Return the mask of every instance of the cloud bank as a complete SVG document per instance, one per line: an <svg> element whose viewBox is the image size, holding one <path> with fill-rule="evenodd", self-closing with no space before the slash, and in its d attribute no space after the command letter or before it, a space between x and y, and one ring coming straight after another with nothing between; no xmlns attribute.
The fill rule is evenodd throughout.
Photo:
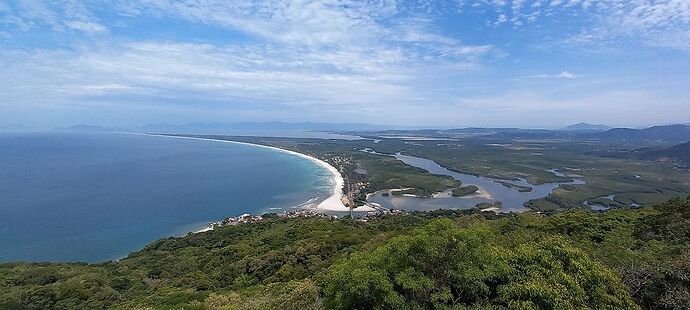
<svg viewBox="0 0 690 310"><path fill-rule="evenodd" d="M638 60L652 57L662 66L690 63L690 4L686 1L610 1L349 1L327 0L301 1L138 0L96 1L63 0L59 1L0 1L0 94L1 122L30 122L60 125L69 122L135 123L140 122L205 120L214 121L259 120L373 122L401 125L536 125L560 127L560 123L584 120L610 123L644 123L681 121L678 113L688 112L682 85L687 81L688 70L669 76ZM625 108L637 111L651 111L656 103L666 106L652 118L649 113L631 114L620 120L593 119L587 108L607 113ZM672 56L666 60L650 56L660 49ZM616 76L621 70L633 70L635 74ZM48 111L55 118L33 116ZM634 59L620 59L631 51Z"/></svg>

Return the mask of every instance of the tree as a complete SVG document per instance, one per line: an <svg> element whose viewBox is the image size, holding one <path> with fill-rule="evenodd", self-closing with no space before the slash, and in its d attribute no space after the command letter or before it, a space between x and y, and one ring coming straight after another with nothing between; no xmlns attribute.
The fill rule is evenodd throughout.
<svg viewBox="0 0 690 310"><path fill-rule="evenodd" d="M626 289L614 274L591 260L582 252L559 239L525 243L512 250L501 246L487 226L478 225L463 229L450 220L442 219L433 221L409 235L395 238L373 251L360 253L331 267L326 280L325 291L327 307L339 309L440 309L472 307L562 309L602 309L606 308L637 309Z"/></svg>

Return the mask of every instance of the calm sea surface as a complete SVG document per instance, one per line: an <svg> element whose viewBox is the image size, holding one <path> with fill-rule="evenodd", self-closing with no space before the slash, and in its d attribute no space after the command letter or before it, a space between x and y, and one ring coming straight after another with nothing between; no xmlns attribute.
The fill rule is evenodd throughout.
<svg viewBox="0 0 690 310"><path fill-rule="evenodd" d="M29 134L0 134L0 261L80 261L95 262L120 258L152 241L167 236L180 235L203 228L207 222L245 213L259 213L298 205L308 200L327 196L330 191L330 175L326 170L311 161L265 148L217 142L119 134L33 133Z"/></svg>

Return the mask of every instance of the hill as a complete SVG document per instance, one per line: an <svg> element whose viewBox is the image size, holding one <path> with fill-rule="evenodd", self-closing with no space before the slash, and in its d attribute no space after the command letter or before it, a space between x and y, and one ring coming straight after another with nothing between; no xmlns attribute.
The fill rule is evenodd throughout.
<svg viewBox="0 0 690 310"><path fill-rule="evenodd" d="M94 125L74 125L76 126L63 127L55 128L55 130L64 131L87 132L125 132L129 130L123 128L117 127L109 127Z"/></svg>
<svg viewBox="0 0 690 310"><path fill-rule="evenodd" d="M664 148L660 147L650 148L651 147L637 149L630 151L621 151L615 152L607 157L631 158L636 159L658 161L672 161L684 164L685 166L690 165L690 142L680 144L670 147Z"/></svg>
<svg viewBox="0 0 690 310"><path fill-rule="evenodd" d="M681 161L690 164L690 142L686 142L672 147L660 149L649 149L640 151L636 157L641 159L656 160L662 160L669 159Z"/></svg>
<svg viewBox="0 0 690 310"><path fill-rule="evenodd" d="M315 217L290 219L268 216L260 222L223 227L209 232L159 240L119 261L96 264L66 263L0 263L0 309L394 309L404 307L419 309L461 308L622 309L686 309L690 302L690 260L686 254L690 249L690 198L675 200L646 209L623 209L600 213L576 211L543 217L533 213L496 215L477 211L441 211L386 216L363 221Z"/></svg>
<svg viewBox="0 0 690 310"><path fill-rule="evenodd" d="M591 134L589 137L604 140L642 141L662 142L676 144L690 141L690 126L682 125L671 125L667 126L658 126L642 129L618 128L599 133Z"/></svg>
<svg viewBox="0 0 690 310"><path fill-rule="evenodd" d="M646 147L629 150L627 149L613 149L591 152L588 154L599 156L613 158L619 158L634 159L654 161L671 162L675 163L677 167L684 169L690 168L690 142L686 142L669 147Z"/></svg>
<svg viewBox="0 0 690 310"><path fill-rule="evenodd" d="M149 124L136 129L143 131L161 133L177 133L181 132L192 133L204 133L208 134L213 133L226 133L236 131L258 131L267 130L290 131L336 131L359 130L380 130L389 128L392 126L384 126L360 123L328 123L306 122L295 123L274 121L272 122L245 122L231 123L209 122L199 122L180 124Z"/></svg>
<svg viewBox="0 0 690 310"><path fill-rule="evenodd" d="M577 123L579 124L574 124L566 127L565 130L582 131L604 131L609 130L612 128L611 127L604 125L599 124L581 123Z"/></svg>

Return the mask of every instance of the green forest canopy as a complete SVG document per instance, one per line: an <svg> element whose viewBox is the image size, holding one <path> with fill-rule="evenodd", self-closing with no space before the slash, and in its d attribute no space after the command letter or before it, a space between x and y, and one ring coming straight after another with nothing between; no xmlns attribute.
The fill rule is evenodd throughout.
<svg viewBox="0 0 690 310"><path fill-rule="evenodd" d="M221 228L211 232L159 240L119 261L99 264L62 263L12 263L0 265L0 309L321 309L325 308L378 309L463 309L482 308L505 309L618 309L633 308L656 309L690 309L690 199L677 199L648 208L611 210L603 213L570 211L550 216L528 213L512 215L472 211L439 211L384 217L367 222L313 218L283 219L272 216L262 222Z"/></svg>

